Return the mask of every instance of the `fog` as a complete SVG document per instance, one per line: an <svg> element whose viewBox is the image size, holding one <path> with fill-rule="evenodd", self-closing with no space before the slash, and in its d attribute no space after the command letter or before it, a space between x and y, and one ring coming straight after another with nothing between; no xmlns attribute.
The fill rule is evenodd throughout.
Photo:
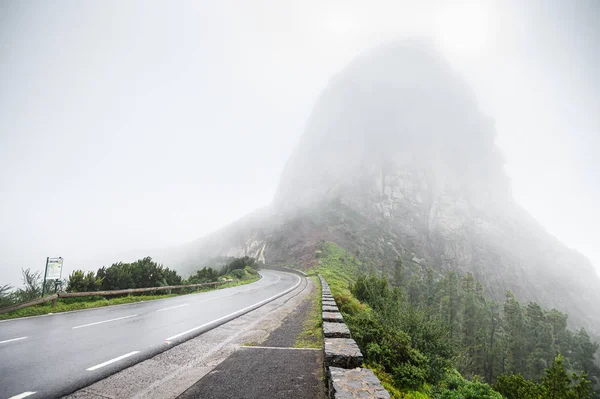
<svg viewBox="0 0 600 399"><path fill-rule="evenodd" d="M600 170L600 81L600 3L593 0L568 2L324 1L284 2L280 1L74 2L4 1L0 7L0 284L20 285L20 268L43 269L46 256L65 257L64 278L73 269L94 269L114 262L130 260L191 241L271 202L283 167L301 135L318 96L332 77L355 57L376 45L405 37L430 37L474 90L480 109L496 121L497 143L505 157L515 199L565 244L582 252L599 268Z"/></svg>

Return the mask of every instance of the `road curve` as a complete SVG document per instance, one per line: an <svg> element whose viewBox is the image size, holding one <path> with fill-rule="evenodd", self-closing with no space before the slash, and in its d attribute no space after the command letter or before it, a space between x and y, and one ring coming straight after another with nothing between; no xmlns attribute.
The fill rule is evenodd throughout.
<svg viewBox="0 0 600 399"><path fill-rule="evenodd" d="M0 322L0 397L11 398L47 398L63 396L156 354L176 344L184 341L257 306L261 305L298 286L301 280L298 275L279 271L261 270L262 279L254 283L231 288L152 301L30 318L9 320Z"/></svg>

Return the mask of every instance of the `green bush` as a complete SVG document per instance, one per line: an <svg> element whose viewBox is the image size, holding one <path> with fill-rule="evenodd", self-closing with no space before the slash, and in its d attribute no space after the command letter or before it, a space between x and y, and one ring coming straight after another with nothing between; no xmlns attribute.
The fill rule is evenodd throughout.
<svg viewBox="0 0 600 399"><path fill-rule="evenodd" d="M246 267L257 268L256 260L250 257L246 256L241 258L236 258L229 263L220 270L220 275L225 275L229 274L234 270L240 269L242 270Z"/></svg>
<svg viewBox="0 0 600 399"><path fill-rule="evenodd" d="M432 398L437 399L503 399L502 395L494 390L491 386L477 380L471 381L464 379L457 370L452 370L447 373L445 377L437 386L432 389L431 394Z"/></svg>
<svg viewBox="0 0 600 399"><path fill-rule="evenodd" d="M219 275L218 271L210 267L204 267L198 271L188 279L187 284L199 284L218 281Z"/></svg>
<svg viewBox="0 0 600 399"><path fill-rule="evenodd" d="M246 274L244 270L242 269L235 269L230 272L231 276L237 279L242 279L244 278Z"/></svg>
<svg viewBox="0 0 600 399"><path fill-rule="evenodd" d="M406 387L412 389L418 389L425 384L428 374L426 370L426 367L418 366L409 363L405 363L393 368L392 372L392 376L395 381L400 386ZM423 356L419 352L417 356ZM417 352L419 351L413 350Z"/></svg>
<svg viewBox="0 0 600 399"><path fill-rule="evenodd" d="M96 277L93 272L84 273L82 270L74 270L69 276L67 290L67 292L90 292L99 290L102 286L102 282L103 278Z"/></svg>

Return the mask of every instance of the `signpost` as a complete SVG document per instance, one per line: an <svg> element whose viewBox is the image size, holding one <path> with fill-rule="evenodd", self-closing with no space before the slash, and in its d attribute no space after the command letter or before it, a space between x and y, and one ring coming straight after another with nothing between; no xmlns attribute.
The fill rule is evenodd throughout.
<svg viewBox="0 0 600 399"><path fill-rule="evenodd" d="M53 258L48 257L46 261L44 280L42 290L42 298L45 294L46 282L48 280L59 280L61 279L63 263L63 257Z"/></svg>

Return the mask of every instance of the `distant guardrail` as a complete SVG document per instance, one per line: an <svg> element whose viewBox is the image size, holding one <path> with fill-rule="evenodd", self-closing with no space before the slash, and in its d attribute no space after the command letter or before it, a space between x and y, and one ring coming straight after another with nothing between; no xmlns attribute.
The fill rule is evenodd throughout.
<svg viewBox="0 0 600 399"><path fill-rule="evenodd" d="M98 291L86 292L59 293L47 296L26 302L21 303L2 308L0 308L0 314L8 313L14 311L24 308L41 304L52 301L53 308L58 298L82 297L89 296L107 296L127 294L166 290L170 290L188 288L193 288L223 284L224 284L234 281L232 280L228 280L226 281L183 285L141 288L117 290Z"/></svg>

